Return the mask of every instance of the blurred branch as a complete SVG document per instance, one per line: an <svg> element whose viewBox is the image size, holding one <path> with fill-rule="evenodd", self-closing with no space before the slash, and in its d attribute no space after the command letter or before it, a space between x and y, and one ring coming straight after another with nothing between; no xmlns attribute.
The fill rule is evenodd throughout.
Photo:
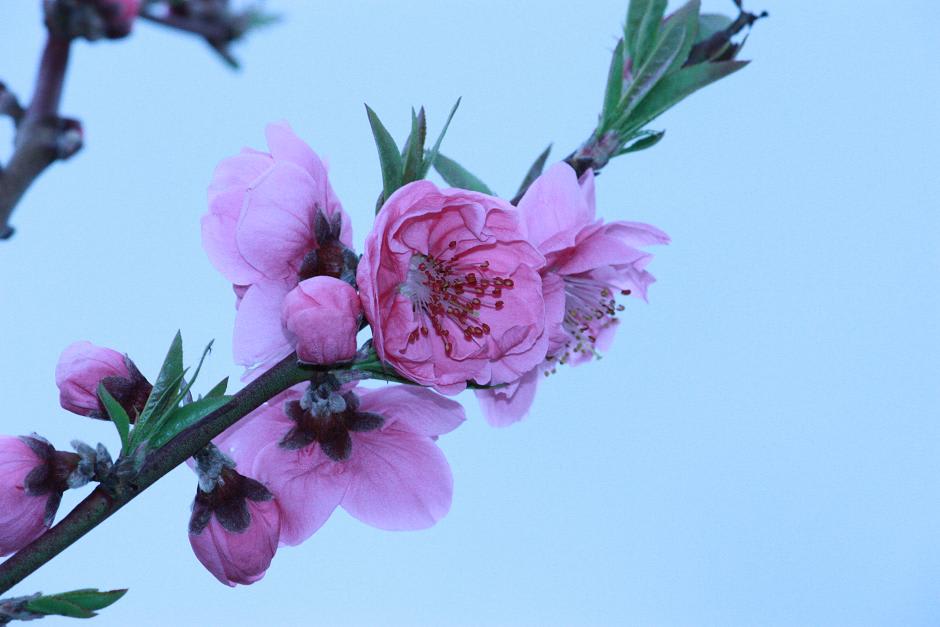
<svg viewBox="0 0 940 627"><path fill-rule="evenodd" d="M49 33L40 62L34 95L28 108L24 111L14 96L4 88L0 92L0 112L11 117L16 125L14 151L7 165L0 173L0 239L8 238L14 233L8 222L15 206L32 182L52 163L58 159L66 159L76 153L81 147L81 128L77 121L60 118L58 112L68 61L71 43L70 39Z"/></svg>

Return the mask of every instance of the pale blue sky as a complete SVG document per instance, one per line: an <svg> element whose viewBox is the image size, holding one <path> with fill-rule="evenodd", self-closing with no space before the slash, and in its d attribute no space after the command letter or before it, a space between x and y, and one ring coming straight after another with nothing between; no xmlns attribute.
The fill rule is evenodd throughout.
<svg viewBox="0 0 940 627"><path fill-rule="evenodd" d="M193 558L185 533L194 485L189 469L178 470L16 590L52 592L89 586L131 588L128 596L97 619L95 625L930 625L940 623L940 269L937 165L940 161L938 6L927 0L885 3L750 1L771 11L744 51L752 66L684 102L653 125L669 132L655 149L616 160L598 180L599 210L608 218L651 222L671 234L674 244L657 251L650 305L631 303L614 349L601 362L564 372L543 387L530 420L506 430L490 430L467 395L469 424L440 440L456 475L450 516L428 532L397 534L372 530L340 512L304 546L280 552L264 582L234 591L219 585ZM212 337L218 348L207 363L204 384L238 372L229 359L233 295L201 251L198 226L211 170L219 159L248 144L261 149L265 122L284 118L331 163L331 177L362 242L381 180L362 103L367 101L401 138L412 105L427 105L433 135L458 95L464 100L443 148L504 194L511 194L533 157L551 140L561 156L587 136L598 111L609 55L628 0L517 2L271 2L286 21L238 47L245 71L230 73L197 41L142 23L128 42L76 45L63 110L84 120L87 146L71 163L54 166L30 192L15 215L17 238L0 244L1 432L41 432L62 447L73 437L115 444L111 428L59 410L52 372L61 348L82 338L126 351L152 376L175 330L181 327L190 358ZM30 90L42 34L36 2L4 2L0 32L0 78L22 94ZM713 0L707 9L733 10L731 1ZM8 150L10 133L0 129L0 155Z"/></svg>

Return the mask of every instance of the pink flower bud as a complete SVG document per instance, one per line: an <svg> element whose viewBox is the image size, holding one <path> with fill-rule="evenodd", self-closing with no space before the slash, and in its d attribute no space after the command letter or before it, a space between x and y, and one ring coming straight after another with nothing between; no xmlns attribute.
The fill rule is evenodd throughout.
<svg viewBox="0 0 940 627"><path fill-rule="evenodd" d="M12 553L27 545L51 526L69 476L77 463L78 455L58 452L47 442L37 437L22 437L0 436L0 556Z"/></svg>
<svg viewBox="0 0 940 627"><path fill-rule="evenodd" d="M328 276L318 276L303 281L286 295L282 308L282 321L289 337L295 343L298 356L304 362L318 364L330 364L352 360L356 352L356 340L362 308L358 294L348 283Z"/></svg>
<svg viewBox="0 0 940 627"><path fill-rule="evenodd" d="M270 491L257 481L241 475L229 468L224 468L217 484L209 493L198 488L189 528L189 539L196 557L219 581L229 586L252 584L263 577L276 552L280 536L281 516L278 505Z"/></svg>
<svg viewBox="0 0 940 627"><path fill-rule="evenodd" d="M56 367L55 380L60 392L60 403L63 408L77 414L106 420L107 414L100 402L97 393L99 383L103 383L108 391L125 409L133 420L143 408L152 388L130 359L111 349L96 346L86 340L72 344L64 350Z"/></svg>

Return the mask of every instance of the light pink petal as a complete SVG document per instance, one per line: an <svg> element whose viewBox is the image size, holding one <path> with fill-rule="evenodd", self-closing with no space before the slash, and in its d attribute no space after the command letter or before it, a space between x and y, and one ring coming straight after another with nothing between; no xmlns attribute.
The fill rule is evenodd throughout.
<svg viewBox="0 0 940 627"><path fill-rule="evenodd" d="M236 362L250 369L282 358L291 353L292 347L284 333L281 320L281 311L283 300L290 289L290 284L283 282L266 282L252 285L245 293L236 314L233 338L233 354Z"/></svg>
<svg viewBox="0 0 940 627"><path fill-rule="evenodd" d="M238 225L236 239L239 252L250 265L268 279L285 279L295 276L306 254L317 247L312 230L318 191L316 183L309 174L298 166L290 163L277 162L248 192Z"/></svg>
<svg viewBox="0 0 940 627"><path fill-rule="evenodd" d="M227 532L214 517L200 534L190 534L189 538L196 557L220 582L230 586L238 584L248 585L262 579L277 549L280 529L280 514L275 500L257 502L248 500L247 504L251 517L250 527L240 533Z"/></svg>
<svg viewBox="0 0 940 627"><path fill-rule="evenodd" d="M380 414L385 418L385 428L392 427L425 436L438 436L454 430L466 419L461 404L446 398L428 389L405 385L395 385L372 390L356 389L361 401L360 410Z"/></svg>
<svg viewBox="0 0 940 627"><path fill-rule="evenodd" d="M430 438L392 429L353 434L353 454L347 464L351 478L348 489L341 504L350 514L369 525L385 530L416 530L432 526L448 512L451 504L453 485L451 471L443 454Z"/></svg>
<svg viewBox="0 0 940 627"><path fill-rule="evenodd" d="M570 166L562 161L553 165L534 182L527 191L517 207L526 226L529 240L543 253L549 253L573 245L575 236L580 228L592 221L594 216L594 206L587 203L574 171Z"/></svg>
<svg viewBox="0 0 940 627"><path fill-rule="evenodd" d="M487 422L493 427L505 427L521 420L527 415L533 403L540 378L544 376L541 368L535 368L525 375L518 381L501 388L478 390L475 393Z"/></svg>
<svg viewBox="0 0 940 627"><path fill-rule="evenodd" d="M275 494L281 507L281 543L289 545L297 545L307 539L323 525L343 498L350 480L347 464L333 462L322 453L319 446L315 444L301 450L286 450L275 443L269 445L259 453L251 473Z"/></svg>

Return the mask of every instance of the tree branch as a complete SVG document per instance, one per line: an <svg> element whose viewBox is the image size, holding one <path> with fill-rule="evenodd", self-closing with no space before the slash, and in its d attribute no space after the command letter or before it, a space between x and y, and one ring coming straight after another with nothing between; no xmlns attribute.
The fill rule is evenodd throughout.
<svg viewBox="0 0 940 627"><path fill-rule="evenodd" d="M57 116L71 45L70 40L49 33L41 58L36 85L31 103L17 123L14 153L0 176L0 240L12 236L13 230L9 225L9 220L14 208L32 182L52 163L57 159L70 157L80 148L80 132L69 134L70 127Z"/></svg>
<svg viewBox="0 0 940 627"><path fill-rule="evenodd" d="M0 565L0 594L4 593L78 540L177 466L181 464L229 427L266 401L290 387L309 379L317 370L297 363L296 355L292 354L267 371L231 398L230 402L181 432L147 458L139 472L128 477L116 477L97 487L60 522Z"/></svg>

